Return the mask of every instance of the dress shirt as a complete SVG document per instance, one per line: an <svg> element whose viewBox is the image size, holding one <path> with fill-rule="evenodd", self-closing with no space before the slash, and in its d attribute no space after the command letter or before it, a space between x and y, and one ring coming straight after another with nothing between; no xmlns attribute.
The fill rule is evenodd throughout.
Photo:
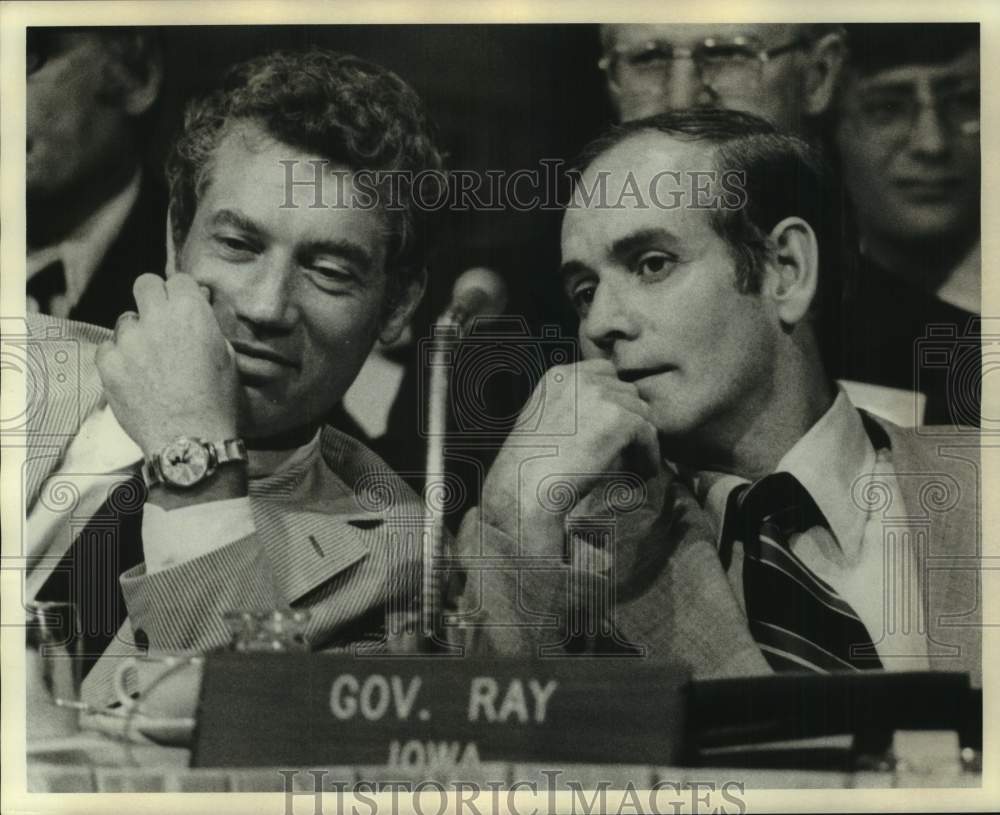
<svg viewBox="0 0 1000 815"><path fill-rule="evenodd" d="M26 279L28 280L55 261L62 261L66 282L66 295L55 297L50 309L55 316L65 317L78 302L128 217L139 196L141 173L138 169L128 184L117 194L95 211L58 244L29 251L27 259ZM29 304L29 310L37 310L37 304Z"/></svg>
<svg viewBox="0 0 1000 815"><path fill-rule="evenodd" d="M903 504L889 449L875 450L866 432L861 417L842 390L829 410L780 460L775 470L792 473L811 495L829 523L829 529L819 526L791 536L789 549L811 571L832 586L839 595L852 606L868 630L884 667L889 670L928 670L926 626L922 608L921 562L908 539L885 535L880 514L865 505L866 486L891 491L894 506ZM693 479L695 494L721 530L730 491L747 480L730 474L702 473Z"/></svg>
<svg viewBox="0 0 1000 815"><path fill-rule="evenodd" d="M31 554L36 557L49 556L53 567L87 522L104 502L111 487L137 472L143 457L141 451L120 426L109 407L105 404L86 417L58 469L46 482L28 518L28 537ZM142 536L146 574L158 572L204 555L253 533L254 523L249 497L196 504L167 511L149 502L143 507ZM277 475L319 455L319 435L319 431L310 442L292 451L248 451L248 473L251 480ZM79 497L76 508L69 514L57 498L61 484L70 484ZM33 570L28 585L28 595L33 597L51 573L51 568Z"/></svg>
<svg viewBox="0 0 1000 815"><path fill-rule="evenodd" d="M342 401L343 408L364 432L369 439L377 439L385 435L388 430L391 411L398 397L406 371L402 363L386 354L382 344L376 343L355 379L345 394Z"/></svg>

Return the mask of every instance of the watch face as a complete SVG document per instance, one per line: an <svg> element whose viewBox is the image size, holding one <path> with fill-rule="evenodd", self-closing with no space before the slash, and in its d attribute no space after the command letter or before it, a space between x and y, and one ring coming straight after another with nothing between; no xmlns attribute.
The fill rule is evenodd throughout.
<svg viewBox="0 0 1000 815"><path fill-rule="evenodd" d="M160 455L160 467L165 481L175 486L184 487L191 486L199 482L207 473L209 465L209 453L205 446L197 440L188 438L180 438L167 445Z"/></svg>

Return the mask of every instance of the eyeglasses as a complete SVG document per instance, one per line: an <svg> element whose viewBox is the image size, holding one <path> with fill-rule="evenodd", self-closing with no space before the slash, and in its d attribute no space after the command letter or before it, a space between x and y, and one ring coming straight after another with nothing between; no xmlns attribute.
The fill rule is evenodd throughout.
<svg viewBox="0 0 1000 815"><path fill-rule="evenodd" d="M853 113L860 125L886 139L904 139L913 131L921 111L927 108L933 109L943 127L956 135L971 136L980 133L980 89L977 81L967 81L946 89L935 89L930 83L918 83L862 90L856 100Z"/></svg>
<svg viewBox="0 0 1000 815"><path fill-rule="evenodd" d="M810 42L805 38L798 38L780 46L765 48L750 38L737 37L729 40L707 38L691 48L678 47L667 41L650 41L636 47L616 48L601 58L598 64L616 88L650 89L661 84L671 71L676 59L692 59L702 84L718 95L739 96L759 90L764 65L776 57L806 46Z"/></svg>

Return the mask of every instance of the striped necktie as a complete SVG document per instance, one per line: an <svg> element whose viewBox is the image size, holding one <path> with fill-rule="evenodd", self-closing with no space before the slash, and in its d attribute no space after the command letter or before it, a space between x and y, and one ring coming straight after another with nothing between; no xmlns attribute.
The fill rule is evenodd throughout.
<svg viewBox="0 0 1000 815"><path fill-rule="evenodd" d="M817 526L830 527L809 492L788 472L779 472L733 490L728 500L722 541L727 547L739 540L744 548L743 587L750 630L774 671L811 671L823 672L881 668L870 634L853 609L832 587L807 568L789 548L791 536Z"/></svg>

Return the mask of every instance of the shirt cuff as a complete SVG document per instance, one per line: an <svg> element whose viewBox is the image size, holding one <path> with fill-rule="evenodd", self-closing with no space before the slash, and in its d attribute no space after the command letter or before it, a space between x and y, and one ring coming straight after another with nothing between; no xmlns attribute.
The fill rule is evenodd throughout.
<svg viewBox="0 0 1000 815"><path fill-rule="evenodd" d="M164 570L204 555L254 533L255 529L249 497L244 497L210 502L170 510L148 503L143 508L142 537L145 560L145 572L149 574Z"/></svg>

